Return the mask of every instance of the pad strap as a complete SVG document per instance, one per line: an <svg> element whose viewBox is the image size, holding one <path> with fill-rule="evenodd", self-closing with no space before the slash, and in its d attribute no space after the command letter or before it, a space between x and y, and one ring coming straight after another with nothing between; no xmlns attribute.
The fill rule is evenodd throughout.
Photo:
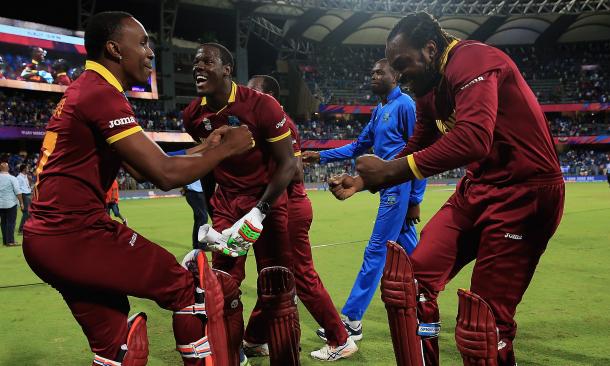
<svg viewBox="0 0 610 366"><path fill-rule="evenodd" d="M197 358L199 359L207 357L212 354L209 342L207 336L204 337L198 340L187 345L177 345L176 350L180 353L183 358Z"/></svg>
<svg viewBox="0 0 610 366"><path fill-rule="evenodd" d="M174 312L174 314L181 315L207 315L206 308L204 303L195 303L195 304L185 307L179 310Z"/></svg>
<svg viewBox="0 0 610 366"><path fill-rule="evenodd" d="M94 365L103 366L121 366L121 363L116 361L111 360L100 356L95 354L93 362Z"/></svg>

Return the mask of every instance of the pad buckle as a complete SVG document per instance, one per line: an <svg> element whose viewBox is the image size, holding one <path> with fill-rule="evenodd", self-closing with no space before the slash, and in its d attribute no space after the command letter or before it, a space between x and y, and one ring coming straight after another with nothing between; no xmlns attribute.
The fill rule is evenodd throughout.
<svg viewBox="0 0 610 366"><path fill-rule="evenodd" d="M204 337L198 340L187 345L177 345L176 350L181 354L183 358L194 358L201 359L209 356L212 354L207 335Z"/></svg>
<svg viewBox="0 0 610 366"><path fill-rule="evenodd" d="M417 333L420 337L425 338L434 338L439 336L440 334L441 325L440 322L436 322L432 323L421 323L418 325L418 329Z"/></svg>
<svg viewBox="0 0 610 366"><path fill-rule="evenodd" d="M186 315L207 315L206 309L204 303L196 303L192 305L190 305L179 310L174 312L175 314Z"/></svg>

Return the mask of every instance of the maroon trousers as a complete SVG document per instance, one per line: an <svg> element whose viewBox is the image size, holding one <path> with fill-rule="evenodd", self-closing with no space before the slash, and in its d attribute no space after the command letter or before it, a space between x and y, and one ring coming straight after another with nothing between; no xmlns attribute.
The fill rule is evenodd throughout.
<svg viewBox="0 0 610 366"><path fill-rule="evenodd" d="M113 220L105 214L91 226L75 232L61 235L37 235L25 230L23 248L25 258L32 269L40 278L54 287L60 292L86 336L93 352L108 359L115 359L121 345L126 343L128 313L130 308L127 296L134 296L153 300L166 309L176 311L195 303L193 275L178 263L173 255L129 228ZM178 344L187 344L201 338L203 334L201 323L196 317L181 316L174 319L175 338Z"/></svg>
<svg viewBox="0 0 610 366"><path fill-rule="evenodd" d="M328 344L332 346L343 345L347 340L348 334L330 297L314 267L309 238L309 231L313 218L313 213L310 200L306 197L299 199L291 199L288 203L288 231L293 250L293 264L297 295L307 309L320 326L325 329ZM267 341L264 321L261 317L259 312L253 311L246 332L245 338L253 343L263 343Z"/></svg>
<svg viewBox="0 0 610 366"><path fill-rule="evenodd" d="M422 322L440 321L436 299L439 292L469 262L476 260L471 279L471 290L483 298L492 308L499 331L499 339L507 344L499 351L499 365L514 365L512 346L517 327L514 317L518 305L527 289L539 260L562 217L564 202L564 183L560 176L549 182L536 182L502 187L480 184L472 184L466 177L459 183L456 191L422 230L420 242L411 257L416 278L427 301L419 302L418 312ZM426 365L439 365L437 338L424 341Z"/></svg>

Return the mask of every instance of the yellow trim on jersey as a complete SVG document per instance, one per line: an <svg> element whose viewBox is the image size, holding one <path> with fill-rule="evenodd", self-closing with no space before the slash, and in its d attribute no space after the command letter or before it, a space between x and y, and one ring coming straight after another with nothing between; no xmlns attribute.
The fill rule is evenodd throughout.
<svg viewBox="0 0 610 366"><path fill-rule="evenodd" d="M87 60L85 66L85 70L91 70L96 72L104 78L107 82L113 86L120 92L124 91L122 86L115 76L104 66L94 61Z"/></svg>
<svg viewBox="0 0 610 366"><path fill-rule="evenodd" d="M226 105L218 111L215 113L218 114L226 108L228 107L228 105L235 102L237 89L237 85L236 83L232 81L231 92L228 100L227 105ZM207 100L205 96L203 96L200 105L204 107L207 103Z"/></svg>
<svg viewBox="0 0 610 366"><path fill-rule="evenodd" d="M296 151L294 154L295 157L298 157L302 155L301 151Z"/></svg>
<svg viewBox="0 0 610 366"><path fill-rule="evenodd" d="M291 133L292 132L288 131L287 132L279 136L273 138L269 138L265 140L268 142L276 142L281 140L291 135Z"/></svg>
<svg viewBox="0 0 610 366"><path fill-rule="evenodd" d="M407 161L411 170L416 178L419 179L424 179L424 177L419 170L414 159L413 153L409 155L407 155Z"/></svg>
<svg viewBox="0 0 610 366"><path fill-rule="evenodd" d="M112 136L106 139L107 144L111 144L119 140L129 136L135 133L142 131L142 128L139 126L135 126L133 127L128 129Z"/></svg>
<svg viewBox="0 0 610 366"><path fill-rule="evenodd" d="M459 41L458 39L454 39L446 48L441 57L440 64L440 73L443 74L446 66L448 55L451 50ZM418 178L421 179L423 178Z"/></svg>

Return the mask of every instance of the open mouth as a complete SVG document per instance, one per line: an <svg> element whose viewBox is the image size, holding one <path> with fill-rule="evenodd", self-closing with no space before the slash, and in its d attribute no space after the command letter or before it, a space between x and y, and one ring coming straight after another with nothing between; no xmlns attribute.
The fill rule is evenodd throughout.
<svg viewBox="0 0 610 366"><path fill-rule="evenodd" d="M201 87L207 82L208 78L202 75L197 75L195 78L197 88L198 87Z"/></svg>

